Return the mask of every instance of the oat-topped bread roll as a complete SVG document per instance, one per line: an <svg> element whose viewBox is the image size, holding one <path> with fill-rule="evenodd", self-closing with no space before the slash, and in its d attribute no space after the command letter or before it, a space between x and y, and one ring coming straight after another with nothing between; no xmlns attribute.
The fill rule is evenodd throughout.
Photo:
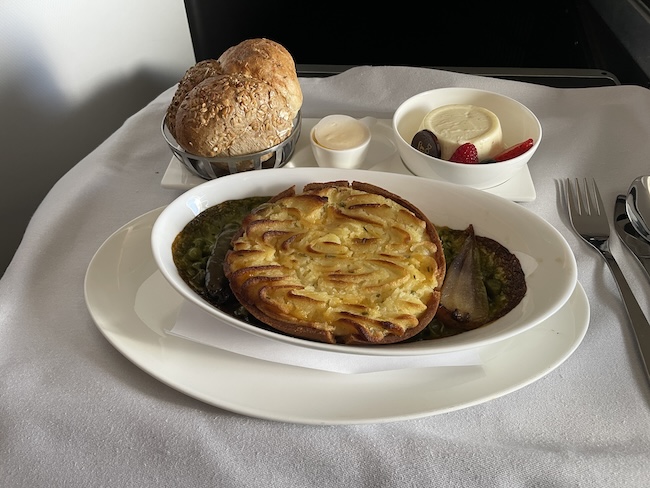
<svg viewBox="0 0 650 488"><path fill-rule="evenodd" d="M218 59L224 73L228 74L239 73L266 81L274 87L281 95L285 97L292 112L292 118L296 116L302 105L303 97L296 70L294 59L287 49L277 42L264 38L246 39L238 44L227 49Z"/></svg>
<svg viewBox="0 0 650 488"><path fill-rule="evenodd" d="M176 138L175 129L175 119L178 108L183 100L194 87L206 79L212 77L223 74L220 64L217 60L212 59L208 59L199 62L189 68L181 79L166 113L165 121L168 128L173 137Z"/></svg>
<svg viewBox="0 0 650 488"><path fill-rule="evenodd" d="M225 274L237 299L252 315L272 327L293 336L329 343L358 344L385 344L403 341L415 335L429 323L437 311L445 272L444 253L436 229L423 213L407 201L379 187L361 182L336 181L308 184L299 195L293 187L274 197L247 216L232 241L232 249L227 253L224 263Z"/></svg>
<svg viewBox="0 0 650 488"><path fill-rule="evenodd" d="M208 78L193 88L183 100L178 108L176 116L176 140L180 145L193 154L208 157L217 157L232 156L259 152L280 143L291 133L293 116L286 100L272 86L261 80L241 75L231 74Z"/></svg>
<svg viewBox="0 0 650 488"><path fill-rule="evenodd" d="M165 124L179 145L188 152L197 156L210 157L221 157L236 156L263 151L282 142L291 134L293 121L297 116L302 104L302 93L292 56L282 45L267 39L260 38L246 40L226 50L217 60L211 59L201 61L189 69L181 80L166 113Z"/></svg>

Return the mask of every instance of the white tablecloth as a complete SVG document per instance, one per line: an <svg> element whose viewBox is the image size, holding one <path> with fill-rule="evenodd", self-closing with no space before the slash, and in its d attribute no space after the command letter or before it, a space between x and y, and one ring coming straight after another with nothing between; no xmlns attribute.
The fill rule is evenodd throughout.
<svg viewBox="0 0 650 488"><path fill-rule="evenodd" d="M399 103L415 93L437 87L466 86L498 91L524 103L537 114L543 126L544 140L529 166L538 193L535 202L521 204L546 219L564 235L577 257L579 277L591 304L591 322L584 341L567 361L538 381L502 397L458 411L411 420L374 424L317 426L270 421L229 412L184 395L143 372L111 346L94 324L84 301L84 275L94 253L110 234L133 218L172 201L180 192L159 186L171 156L160 134L160 122L175 87L161 94L69 172L52 189L33 216L20 248L0 283L0 485L9 487L98 486L141 487L325 487L340 486L567 487L650 486L650 391L618 291L602 259L571 232L558 190L563 177L596 177L611 218L615 195L626 191L633 178L650 172L650 90L630 86L578 89L559 89L425 69L381 67L357 68L330 78L302 79L305 118L335 113L389 118ZM615 238L613 250L645 311L650 314L650 283Z"/></svg>

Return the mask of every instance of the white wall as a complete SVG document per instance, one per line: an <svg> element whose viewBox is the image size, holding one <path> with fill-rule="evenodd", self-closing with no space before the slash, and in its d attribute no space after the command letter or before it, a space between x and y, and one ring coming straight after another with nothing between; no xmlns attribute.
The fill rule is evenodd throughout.
<svg viewBox="0 0 650 488"><path fill-rule="evenodd" d="M130 116L161 92L177 82L194 60L183 0L0 0L0 188L0 276L4 271L19 243L30 217L51 186L70 168L98 145Z"/></svg>

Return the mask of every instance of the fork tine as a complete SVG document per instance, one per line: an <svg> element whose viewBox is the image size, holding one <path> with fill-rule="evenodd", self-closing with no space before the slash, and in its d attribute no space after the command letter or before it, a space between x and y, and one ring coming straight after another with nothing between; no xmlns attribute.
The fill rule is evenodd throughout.
<svg viewBox="0 0 650 488"><path fill-rule="evenodd" d="M583 182L584 195L580 188L580 186L577 182L578 190L578 196L580 203L580 213L587 215L592 215L595 207L595 203L593 199L593 191L590 191L589 181L584 177ZM595 179L593 182L593 186L595 186Z"/></svg>
<svg viewBox="0 0 650 488"><path fill-rule="evenodd" d="M575 178L575 189L569 179L567 179L567 197L569 212L575 215L600 215L603 213L604 205L597 186L595 179L591 179L591 184L585 177L582 186L577 178Z"/></svg>
<svg viewBox="0 0 650 488"><path fill-rule="evenodd" d="M593 180L592 178L593 191L593 195L591 196L595 196L596 200L595 204L596 204L597 209L596 210L598 215L599 215L604 212L604 207L603 202L596 183L594 178Z"/></svg>
<svg viewBox="0 0 650 488"><path fill-rule="evenodd" d="M578 179L573 183L567 179L567 203L569 219L574 230L582 237L588 240L596 237L605 238L609 237L609 225L606 212L596 183L594 179L589 180L585 178L582 185Z"/></svg>
<svg viewBox="0 0 650 488"><path fill-rule="evenodd" d="M584 202L582 194L581 186L579 178L575 178L574 187L574 193L576 201L575 202L575 208L577 209L578 215L582 215L584 208Z"/></svg>
<svg viewBox="0 0 650 488"><path fill-rule="evenodd" d="M570 179L566 179L566 192L568 207L569 215L571 219L580 214L579 204L576 200L575 190ZM577 177L576 179L576 186L578 192L579 188Z"/></svg>

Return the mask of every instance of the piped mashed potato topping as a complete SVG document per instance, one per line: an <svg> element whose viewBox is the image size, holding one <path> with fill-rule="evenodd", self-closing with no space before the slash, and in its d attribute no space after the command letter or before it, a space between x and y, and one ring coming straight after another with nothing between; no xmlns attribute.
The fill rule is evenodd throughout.
<svg viewBox="0 0 650 488"><path fill-rule="evenodd" d="M243 224L244 233L233 241L233 250L227 257L229 279L233 290L242 304L252 306L251 313L261 313L271 325L284 324L321 330L333 340L340 337L363 336L368 342L381 342L388 335L399 337L429 321L435 311L430 307L438 302L436 290L442 285L444 265L440 243L432 226L395 201L384 196L347 187L327 187L317 191L285 197L253 213Z"/></svg>

